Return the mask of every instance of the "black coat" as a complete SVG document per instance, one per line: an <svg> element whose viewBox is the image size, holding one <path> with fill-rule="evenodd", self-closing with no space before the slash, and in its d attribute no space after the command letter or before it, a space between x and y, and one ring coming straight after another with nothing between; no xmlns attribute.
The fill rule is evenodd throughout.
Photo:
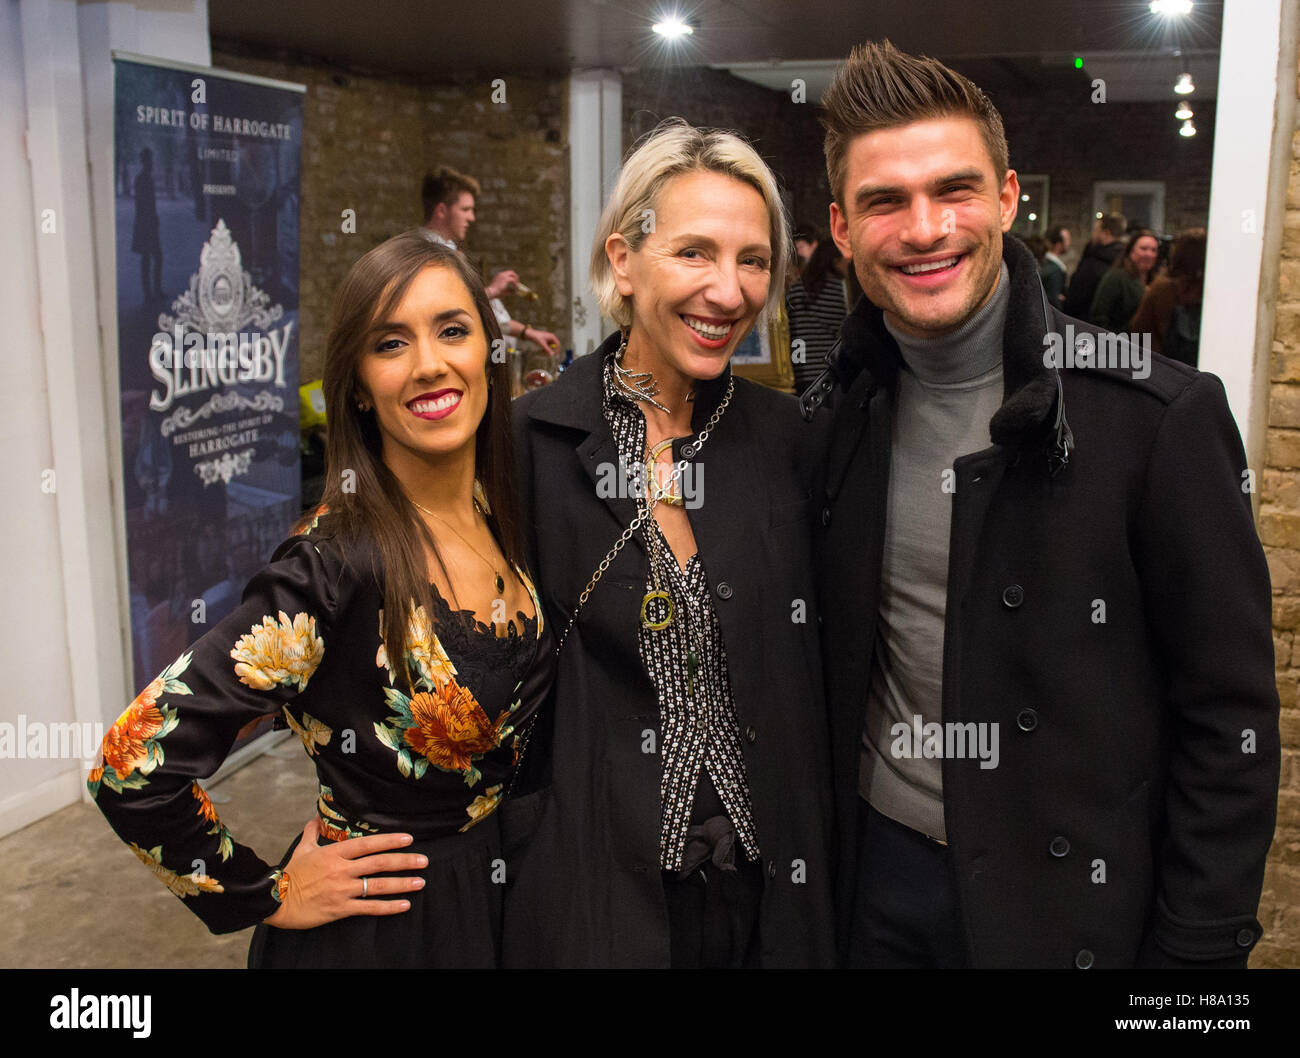
<svg viewBox="0 0 1300 1058"><path fill-rule="evenodd" d="M1046 306L1029 251L1008 237L1003 250L1012 281L1003 347L1006 400L990 422L993 447L955 460L942 687L942 720L999 725L1000 762L987 771L973 760L943 760L944 808L971 965L997 967L1180 965L1184 960L1241 966L1262 932L1255 918L1274 823L1280 756L1268 572L1252 519L1243 449L1218 379L1157 356L1146 380L1121 369L1045 367L1045 331L1099 331ZM846 323L835 362L846 391L838 401L823 493L818 548L828 702L831 715L839 842L837 910L844 940L856 877L859 758L879 603L894 390L901 357L875 309L864 301Z"/></svg>
<svg viewBox="0 0 1300 1058"><path fill-rule="evenodd" d="M697 458L703 503L688 512L726 644L765 881L759 920L763 966L829 965L834 962L829 751L814 601L810 513L812 467L820 457L813 432L800 421L795 400L737 378L732 401ZM508 806L505 837L508 874L504 947L505 965L667 966L669 930L658 853L661 816L658 701L638 654L637 623L649 567L639 530L597 584L563 647L553 698L553 731L538 730L524 760L529 775L547 764L550 784ZM517 399L513 413L525 536L540 592L559 636L595 568L637 514L634 498L599 498L596 485L602 467L617 463L616 444L603 415L601 365L617 334L596 353L579 359L554 384ZM698 388L692 428L700 430L723 394L729 374ZM526 846L518 835L536 826Z"/></svg>
<svg viewBox="0 0 1300 1058"><path fill-rule="evenodd" d="M1062 309L1067 316L1082 319L1089 319L1093 299L1102 277L1126 246L1122 241L1117 240L1103 246L1092 241L1085 246L1080 261L1070 282Z"/></svg>

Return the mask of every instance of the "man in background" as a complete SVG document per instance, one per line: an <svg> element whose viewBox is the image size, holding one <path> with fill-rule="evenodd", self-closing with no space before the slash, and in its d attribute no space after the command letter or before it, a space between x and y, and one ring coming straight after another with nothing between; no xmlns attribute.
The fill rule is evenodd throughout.
<svg viewBox="0 0 1300 1058"><path fill-rule="evenodd" d="M1066 315L1079 319L1088 319L1096 289L1102 277L1123 250L1123 240L1127 227L1127 220L1122 214L1110 213L1098 219L1095 225L1092 239L1083 252L1082 258L1070 282L1062 308Z"/></svg>
<svg viewBox="0 0 1300 1058"><path fill-rule="evenodd" d="M1071 241L1071 234L1068 227L1058 225L1048 229L1046 237L1046 249L1040 269L1040 276L1050 304L1056 308L1063 308L1067 281L1067 270L1062 257L1068 253Z"/></svg>
<svg viewBox="0 0 1300 1058"><path fill-rule="evenodd" d="M426 219L422 229L428 238L453 250L458 249L475 217L475 197L482 192L479 183L474 178L444 166L425 175L422 185L421 197ZM499 298L514 291L520 285L516 271L506 269L496 273L484 289L504 335L535 342L551 355L558 355L561 347L558 337L553 333L513 319Z"/></svg>

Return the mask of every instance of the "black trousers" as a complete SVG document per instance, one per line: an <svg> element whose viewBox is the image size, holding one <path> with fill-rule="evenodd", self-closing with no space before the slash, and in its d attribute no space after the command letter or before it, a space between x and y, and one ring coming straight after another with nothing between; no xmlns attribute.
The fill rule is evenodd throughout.
<svg viewBox="0 0 1300 1058"><path fill-rule="evenodd" d="M761 861L751 863L738 855L734 870L724 870L707 861L682 880L675 872L663 871L663 879L670 929L670 960L672 968L742 968L759 966L760 949L758 933L759 911L764 884Z"/></svg>
<svg viewBox="0 0 1300 1058"><path fill-rule="evenodd" d="M968 965L959 910L956 882L949 848L885 816L863 801L860 807L857 879L850 939L849 962L852 968L960 968Z"/></svg>

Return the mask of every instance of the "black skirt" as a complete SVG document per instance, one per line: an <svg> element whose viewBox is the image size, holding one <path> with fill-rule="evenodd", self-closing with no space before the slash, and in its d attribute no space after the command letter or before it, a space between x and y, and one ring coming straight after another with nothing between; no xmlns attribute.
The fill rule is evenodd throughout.
<svg viewBox="0 0 1300 1058"><path fill-rule="evenodd" d="M420 890L381 899L410 899L409 910L393 915L355 915L306 930L287 930L261 924L255 929L247 963L250 969L309 968L406 969L429 968L493 968L499 965L505 864L501 856L499 823L495 812L466 833L435 839L417 840L396 852L427 855L428 865L422 870L393 872L393 877L422 876L427 884ZM279 863L283 868L301 838L297 838Z"/></svg>

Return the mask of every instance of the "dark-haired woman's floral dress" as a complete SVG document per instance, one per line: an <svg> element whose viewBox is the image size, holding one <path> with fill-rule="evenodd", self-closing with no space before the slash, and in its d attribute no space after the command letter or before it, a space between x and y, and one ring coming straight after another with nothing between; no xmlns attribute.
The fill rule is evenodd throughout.
<svg viewBox="0 0 1300 1058"><path fill-rule="evenodd" d="M274 867L230 835L197 780L215 772L243 727L270 713L293 731L315 764L320 785L316 809L325 842L396 831L413 834L414 843L401 851L427 854L428 868L389 875L425 877L424 889L400 894L412 907L399 915L353 916L306 931L258 925L249 954L252 966L493 966L497 961L505 874L496 810L510 787L519 736L531 721L553 678L553 650L533 585L520 574L533 600L535 619L518 614L505 637L434 595L434 613L411 607L406 656L399 667L386 657L380 633L383 596L369 549L345 555L323 516L307 533L287 540L245 590L242 605L177 658L136 697L108 732L88 783L99 807L138 858L215 933L225 933L261 923L279 907L283 869L297 840Z"/></svg>

